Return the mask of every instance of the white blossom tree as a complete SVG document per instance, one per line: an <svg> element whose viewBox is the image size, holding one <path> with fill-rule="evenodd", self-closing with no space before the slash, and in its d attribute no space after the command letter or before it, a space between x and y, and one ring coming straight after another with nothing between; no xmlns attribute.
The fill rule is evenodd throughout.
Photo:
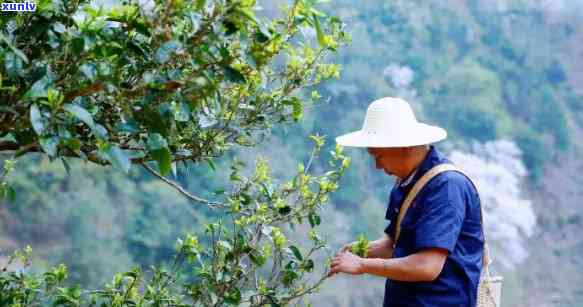
<svg viewBox="0 0 583 307"><path fill-rule="evenodd" d="M470 153L455 150L450 154L451 159L471 176L478 189L484 211L484 218L486 238L490 247L494 264L498 269L511 270L528 256L528 250L524 239L532 234L536 225L536 217L530 201L524 195L521 190L521 184L527 173L521 158L521 151L513 142L502 140L495 140L483 144L475 143Z"/></svg>

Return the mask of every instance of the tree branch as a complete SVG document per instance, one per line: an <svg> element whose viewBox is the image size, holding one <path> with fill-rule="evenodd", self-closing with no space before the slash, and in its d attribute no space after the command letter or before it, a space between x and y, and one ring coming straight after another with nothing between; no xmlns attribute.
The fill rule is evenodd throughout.
<svg viewBox="0 0 583 307"><path fill-rule="evenodd" d="M185 189L175 182L170 180L163 176L144 162L139 163L150 173L158 178L178 191L178 192L194 202L201 203L208 205L211 209L222 208L227 208L226 204L219 202L211 201L194 195L185 190Z"/></svg>
<svg viewBox="0 0 583 307"><path fill-rule="evenodd" d="M64 100L68 102L72 101L75 98L81 96L88 96L101 91L105 88L104 87L103 83L99 82L97 82L86 87L66 94Z"/></svg>
<svg viewBox="0 0 583 307"><path fill-rule="evenodd" d="M7 141L2 141L4 142L0 142L0 151L9 151L18 150L20 147L18 143Z"/></svg>

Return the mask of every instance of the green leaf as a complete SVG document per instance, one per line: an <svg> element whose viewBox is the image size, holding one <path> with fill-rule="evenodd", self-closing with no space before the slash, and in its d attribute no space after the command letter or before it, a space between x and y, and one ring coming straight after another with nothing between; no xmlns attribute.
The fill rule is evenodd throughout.
<svg viewBox="0 0 583 307"><path fill-rule="evenodd" d="M82 37L78 37L72 40L72 48L73 54L77 56L81 54L84 50L84 40Z"/></svg>
<svg viewBox="0 0 583 307"><path fill-rule="evenodd" d="M64 97L59 91L54 89L55 88L49 88L47 91L47 99L49 103L49 105L53 106L57 106L61 104L64 99Z"/></svg>
<svg viewBox="0 0 583 307"><path fill-rule="evenodd" d="M127 173L131 166L131 161L124 151L119 148L120 147L113 145L109 145L105 152L108 161L115 167Z"/></svg>
<svg viewBox="0 0 583 307"><path fill-rule="evenodd" d="M224 69L225 76L229 81L237 83L242 83L246 81L246 79L244 75L240 72L237 70L229 66L225 66Z"/></svg>
<svg viewBox="0 0 583 307"><path fill-rule="evenodd" d="M67 111L73 115L78 119L88 125L91 129L95 129L95 124L92 115L84 108L78 105L72 104L67 104L63 106L63 109Z"/></svg>
<svg viewBox="0 0 583 307"><path fill-rule="evenodd" d="M360 257L367 257L368 245L369 242L364 235L365 234L360 234L356 243L351 246L351 252L356 255Z"/></svg>
<svg viewBox="0 0 583 307"><path fill-rule="evenodd" d="M202 129L207 128L214 126L219 122L217 120L209 116L207 116L204 114L199 114L198 119L199 119L199 123Z"/></svg>
<svg viewBox="0 0 583 307"><path fill-rule="evenodd" d="M129 277L135 279L137 278L139 273L136 268L136 270L134 271L128 271L124 273L123 274L124 277Z"/></svg>
<svg viewBox="0 0 583 307"><path fill-rule="evenodd" d="M156 62L160 64L162 64L168 61L176 50L178 50L182 45L179 41L173 40L162 44L156 52L154 57Z"/></svg>
<svg viewBox="0 0 583 307"><path fill-rule="evenodd" d="M56 22L53 26L53 30L58 33L63 33L67 30L65 25L60 22Z"/></svg>
<svg viewBox="0 0 583 307"><path fill-rule="evenodd" d="M172 162L171 165L171 172L172 174L176 179L177 175L177 164L176 162Z"/></svg>
<svg viewBox="0 0 583 307"><path fill-rule="evenodd" d="M249 255L250 260L259 267L264 265L265 264L267 259L266 258L264 255L257 251L252 251Z"/></svg>
<svg viewBox="0 0 583 307"><path fill-rule="evenodd" d="M225 250L229 250L228 251L232 250L232 244L231 246L230 242L224 240L220 240L216 243L217 245L217 246Z"/></svg>
<svg viewBox="0 0 583 307"><path fill-rule="evenodd" d="M6 185L0 185L0 200L4 200L5 199L11 202L15 202L16 198L16 193L13 187Z"/></svg>
<svg viewBox="0 0 583 307"><path fill-rule="evenodd" d="M311 226L312 227L314 227L320 225L321 221L321 219L319 215L315 214L310 214L309 216L308 214L308 219Z"/></svg>
<svg viewBox="0 0 583 307"><path fill-rule="evenodd" d="M207 159L206 161L210 169L214 172L216 171L216 167L214 163L211 159Z"/></svg>
<svg viewBox="0 0 583 307"><path fill-rule="evenodd" d="M241 301L241 293L239 289L237 288L233 288L235 289L232 289L226 294L224 299L225 303L233 305L239 305Z"/></svg>
<svg viewBox="0 0 583 307"><path fill-rule="evenodd" d="M66 171L67 175L70 175L71 168L70 165L67 160L63 157L62 156L61 161Z"/></svg>
<svg viewBox="0 0 583 307"><path fill-rule="evenodd" d="M147 55L147 54L145 50L140 46L134 42L133 41L129 41L127 46L129 49L130 50L146 59Z"/></svg>
<svg viewBox="0 0 583 307"><path fill-rule="evenodd" d="M83 65L79 68L80 73L81 71L85 77L92 82L95 81L98 75L98 71L96 65L92 63L88 63Z"/></svg>
<svg viewBox="0 0 583 307"><path fill-rule="evenodd" d="M115 128L116 131L117 129L117 132L125 133L129 133L131 134L139 132L140 130L139 124L134 120L132 119L128 119L130 120L122 121L118 122Z"/></svg>
<svg viewBox="0 0 583 307"><path fill-rule="evenodd" d="M313 271L314 265L314 263L312 259L308 259L303 267L307 272L309 272Z"/></svg>
<svg viewBox="0 0 583 307"><path fill-rule="evenodd" d="M288 215L292 210L290 206L284 206L279 208L278 209L278 213L282 215Z"/></svg>
<svg viewBox="0 0 583 307"><path fill-rule="evenodd" d="M82 145L80 140L75 138L70 138L63 141L63 142L65 146L75 152L77 152L81 149L81 145Z"/></svg>
<svg viewBox="0 0 583 307"><path fill-rule="evenodd" d="M303 260L303 258L300 251L297 247L292 245L292 246L289 247L289 248L293 253L296 258L301 261Z"/></svg>
<svg viewBox="0 0 583 307"><path fill-rule="evenodd" d="M297 102L292 105L292 116L294 121L298 121L302 118L303 112L303 106L301 103Z"/></svg>
<svg viewBox="0 0 583 307"><path fill-rule="evenodd" d="M175 119L176 121L183 122L187 122L190 118L190 109L188 105L188 104L181 102L176 106Z"/></svg>
<svg viewBox="0 0 583 307"><path fill-rule="evenodd" d="M4 59L4 63L5 69L8 75L12 77L22 75L23 66L23 62L22 59L12 52L7 52Z"/></svg>
<svg viewBox="0 0 583 307"><path fill-rule="evenodd" d="M39 141L41 147L46 154L52 157L56 156L58 146L60 139L59 137L48 137L44 138L40 138Z"/></svg>
<svg viewBox="0 0 583 307"><path fill-rule="evenodd" d="M13 133L9 133L2 137L0 137L0 142L12 142L16 143L18 142L14 136L14 134Z"/></svg>
<svg viewBox="0 0 583 307"><path fill-rule="evenodd" d="M265 43L269 41L270 39L269 35L264 31L261 29L259 29L255 34L254 36L256 41L259 43Z"/></svg>
<svg viewBox="0 0 583 307"><path fill-rule="evenodd" d="M223 24L226 29L225 34L227 36L229 36L235 33L239 30L238 26L234 23L229 21L227 21L223 22Z"/></svg>
<svg viewBox="0 0 583 307"><path fill-rule="evenodd" d="M313 14L314 24L316 32L317 38L318 43L323 47L327 47L327 45L325 35L322 30L319 18L314 12Z"/></svg>
<svg viewBox="0 0 583 307"><path fill-rule="evenodd" d="M168 147L167 141L166 140L163 136L158 133L153 133L148 136L147 145L146 143L147 148L149 151L153 151Z"/></svg>
<svg viewBox="0 0 583 307"><path fill-rule="evenodd" d="M206 0L196 0L195 7L196 10L198 11L202 10L205 6L206 2Z"/></svg>
<svg viewBox="0 0 583 307"><path fill-rule="evenodd" d="M89 35L87 35L83 36L84 51L85 50L91 50L95 45L97 40L95 35L93 34Z"/></svg>
<svg viewBox="0 0 583 307"><path fill-rule="evenodd" d="M37 105L33 104L30 109L30 119L33 129L36 133L38 136L42 135L45 129L45 128L42 116L39 109Z"/></svg>
<svg viewBox="0 0 583 307"><path fill-rule="evenodd" d="M15 202L16 200L16 193L15 189L11 186L7 186L6 188L7 192L7 199L12 202Z"/></svg>
<svg viewBox="0 0 583 307"><path fill-rule="evenodd" d="M46 98L48 90L52 84L52 79L47 75L46 75L36 81L28 91L24 94L24 98L30 98L28 99L39 98Z"/></svg>
<svg viewBox="0 0 583 307"><path fill-rule="evenodd" d="M94 129L93 127L92 131L95 135L96 136L101 139L107 139L108 133L107 129L103 126L99 124L95 124Z"/></svg>
<svg viewBox="0 0 583 307"><path fill-rule="evenodd" d="M270 295L267 297L270 298L271 302L270 303L270 307L281 307L281 305L275 301L274 297Z"/></svg>
<svg viewBox="0 0 583 307"><path fill-rule="evenodd" d="M282 282L285 285L283 286L289 287L294 281L294 280L298 278L299 276L295 271L288 269L287 269L283 271Z"/></svg>
<svg viewBox="0 0 583 307"><path fill-rule="evenodd" d="M171 170L171 166L172 162L170 151L166 148L160 148L162 149L155 150L151 152L152 157L157 161L160 173L164 176L168 174Z"/></svg>
<svg viewBox="0 0 583 307"><path fill-rule="evenodd" d="M17 48L14 46L12 44L1 32L0 35L0 40L4 41L7 46L11 49L14 54L15 54L27 64L29 63L29 61L25 54Z"/></svg>
<svg viewBox="0 0 583 307"><path fill-rule="evenodd" d="M252 23L257 25L259 23L255 16L255 14L253 10L250 7L255 5L251 3L247 3L247 6L249 7L241 7L241 6L237 8L237 12L243 17L247 19L252 22Z"/></svg>
<svg viewBox="0 0 583 307"><path fill-rule="evenodd" d="M47 31L48 39L47 41L49 45L53 49L55 49L59 47L60 43L60 41L58 37L55 33L54 31L49 31L51 30Z"/></svg>
<svg viewBox="0 0 583 307"><path fill-rule="evenodd" d="M139 33L146 36L150 36L151 35L150 30L148 27L148 26L141 22L138 22L139 19L134 19L132 23L131 24L132 27Z"/></svg>

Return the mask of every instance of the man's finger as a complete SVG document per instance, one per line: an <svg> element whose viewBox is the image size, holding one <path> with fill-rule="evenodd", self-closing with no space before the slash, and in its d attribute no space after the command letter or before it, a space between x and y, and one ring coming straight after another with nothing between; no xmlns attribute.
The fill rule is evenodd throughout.
<svg viewBox="0 0 583 307"><path fill-rule="evenodd" d="M336 274L336 271L332 268L331 268L327 275L329 277L330 277Z"/></svg>
<svg viewBox="0 0 583 307"><path fill-rule="evenodd" d="M329 276L331 276L337 274L339 271L339 266L337 265L335 266L333 266L330 271Z"/></svg>

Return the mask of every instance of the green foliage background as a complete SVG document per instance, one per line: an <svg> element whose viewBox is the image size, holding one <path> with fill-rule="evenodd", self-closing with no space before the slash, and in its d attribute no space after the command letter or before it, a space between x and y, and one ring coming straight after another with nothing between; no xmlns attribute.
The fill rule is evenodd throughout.
<svg viewBox="0 0 583 307"><path fill-rule="evenodd" d="M306 109L302 122L288 127L277 126L259 148L232 151L213 168L203 165L181 168L176 179L188 189L209 197L215 189L226 182L228 163L237 155L251 161L254 156L263 155L272 160L275 177L284 178L295 166L295 161L308 159L310 145L305 136L316 133L332 137L359 128L367 104L377 97L403 94L383 71L391 63L409 67L414 71L412 100L421 119L444 126L450 134L449 140L441 145L444 149L470 146L473 141L483 142L502 138L513 139L522 149L530 177L526 187L542 215L540 230L532 241L533 257L514 272L505 272L504 306L575 306L583 304L583 295L576 285L582 282L583 263L576 258L583 245L579 241L568 239L582 227L579 212L572 206L581 196L567 199L545 187L554 168L577 168L582 164L567 158L579 152L583 117L582 88L572 82L576 77L571 66L577 65L572 53L563 51L581 32L581 23L569 14L553 15L524 1L507 1L503 10L488 5L488 1L368 1L337 0L322 5L325 11L341 16L352 34L353 42L339 54L336 60L342 65L342 77L319 88L322 98L317 106ZM168 187L134 167L128 176L115 170L74 162L69 175L60 164L41 157L32 156L19 162L12 180L17 191L17 199L0 207L0 252L31 244L36 252L34 267L39 270L63 262L69 266L72 280L94 288L110 280L113 273L137 264L145 267L171 259L175 237L200 229L201 225L213 217L213 212L194 207ZM342 180L340 189L331 198L332 206L322 218L324 224L330 224L328 236L337 247L364 232L371 239L382 234L384 208L391 182L376 172L364 152L350 151L353 163ZM370 306L382 299L382 279L369 279L364 285L370 289L357 291L346 285L342 292L326 286L313 300L314 306ZM274 14L280 3L262 1L263 14ZM542 239L565 238L553 248L543 247ZM563 188L577 191L576 182L567 180ZM545 206L552 202L557 212L546 214ZM315 161L315 167L322 169L325 161ZM559 287L555 282L559 279L568 280Z"/></svg>

